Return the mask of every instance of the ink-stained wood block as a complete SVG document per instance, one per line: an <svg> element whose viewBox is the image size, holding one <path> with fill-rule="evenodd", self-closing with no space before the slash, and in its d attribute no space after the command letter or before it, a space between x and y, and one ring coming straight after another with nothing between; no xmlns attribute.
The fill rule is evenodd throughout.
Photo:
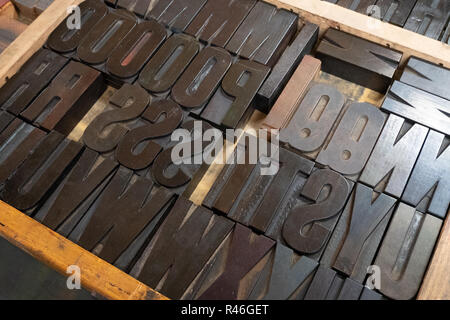
<svg viewBox="0 0 450 320"><path fill-rule="evenodd" d="M450 136L450 100L444 99L415 88L401 82L395 81L390 90L381 108L387 111L421 124Z"/></svg>
<svg viewBox="0 0 450 320"><path fill-rule="evenodd" d="M434 131L430 130L404 192L401 200L415 207L416 207L429 196L429 202L426 206L426 212L434 215L440 218L445 219L449 207L450 199L450 187L449 183L450 171L450 156L449 137Z"/></svg>
<svg viewBox="0 0 450 320"><path fill-rule="evenodd" d="M360 178L359 181L373 188L378 192L383 192L394 197L399 198L402 194L429 130L418 124L412 124L402 118L395 115L390 115Z"/></svg>
<svg viewBox="0 0 450 320"><path fill-rule="evenodd" d="M325 34L317 49L316 55L322 62L322 70L352 82L379 92L385 92L391 83L402 57L402 53L382 46L344 32L329 28Z"/></svg>
<svg viewBox="0 0 450 320"><path fill-rule="evenodd" d="M152 18L167 26L176 32L182 32L187 28L207 2L207 0L172 0L168 1L164 0L157 0L149 13L145 16L148 19Z"/></svg>
<svg viewBox="0 0 450 320"><path fill-rule="evenodd" d="M72 61L57 75L46 89L35 99L33 103L22 112L21 116L26 119L49 131L55 130L66 136L72 131L102 94L106 88L103 78L101 73L83 64Z"/></svg>
<svg viewBox="0 0 450 320"><path fill-rule="evenodd" d="M273 105L280 95L288 82L303 59L305 55L310 54L317 41L318 37L319 28L316 24L306 23L305 24L297 35L293 42L289 45L273 68L270 74L258 92L255 105L257 109L263 112L268 113L271 109Z"/></svg>
<svg viewBox="0 0 450 320"><path fill-rule="evenodd" d="M448 69L428 62L414 57L411 57L408 62L402 75L400 81L416 88L444 98L450 101L450 70Z"/></svg>
<svg viewBox="0 0 450 320"><path fill-rule="evenodd" d="M114 8L115 8L118 0L104 0L104 3Z"/></svg>
<svg viewBox="0 0 450 320"><path fill-rule="evenodd" d="M267 130L274 129L280 130L286 127L305 95L309 90L314 80L320 72L321 64L320 60L308 55L306 55L294 73L281 93L275 104L268 115L265 119L262 128ZM259 92L264 89L268 81L272 76L271 74ZM278 68L276 66L273 72Z"/></svg>
<svg viewBox="0 0 450 320"><path fill-rule="evenodd" d="M53 1L54 0L11 0L11 1L15 6L18 10L21 16L26 19L32 21L38 17Z"/></svg>
<svg viewBox="0 0 450 320"><path fill-rule="evenodd" d="M394 1L390 0L378 0L376 3L380 11L380 17L382 20L398 26L403 27L412 11L417 1L415 0L398 0Z"/></svg>
<svg viewBox="0 0 450 320"><path fill-rule="evenodd" d="M415 210L414 208L401 203L395 213L374 264L380 267L381 273L381 283L380 292L392 299L404 300L414 298L418 291L439 234L442 223L441 220L432 216Z"/></svg>
<svg viewBox="0 0 450 320"><path fill-rule="evenodd" d="M370 7L374 5L378 1L376 0L325 0L327 1L338 5L351 10L367 15L370 11Z"/></svg>
<svg viewBox="0 0 450 320"><path fill-rule="evenodd" d="M185 108L195 113L199 113L214 93L230 67L232 62L232 57L227 51L221 48L213 47L207 47L199 53L178 80L172 89L171 96L173 100Z"/></svg>
<svg viewBox="0 0 450 320"><path fill-rule="evenodd" d="M286 145L290 148L310 158L314 159L325 143L327 138L331 132L345 103L346 99L338 90L331 86L323 84L315 84L307 93L295 112L286 128L280 130L280 142Z"/></svg>
<svg viewBox="0 0 450 320"><path fill-rule="evenodd" d="M254 104L254 99L259 89L270 72L270 68L256 62L244 60L239 60L233 64L224 77L221 86L216 92L206 107L201 113L202 118L220 127L236 129L246 119L245 115L252 111L248 109Z"/></svg>
<svg viewBox="0 0 450 320"><path fill-rule="evenodd" d="M138 83L144 88L153 94L164 93L170 90L189 65L200 50L200 44L193 38L189 36L181 34L175 34L166 41L145 66L144 68L140 73Z"/></svg>
<svg viewBox="0 0 450 320"><path fill-rule="evenodd" d="M28 27L28 25L16 19L1 15L3 16L0 20L0 54ZM1 9L1 3L0 6Z"/></svg>
<svg viewBox="0 0 450 320"><path fill-rule="evenodd" d="M132 271L132 275L136 276L141 281L154 288L170 298L179 299L231 230L234 224L229 220L214 214L204 207L197 207L185 198L180 197L144 252L141 258L136 264Z"/></svg>
<svg viewBox="0 0 450 320"><path fill-rule="evenodd" d="M8 126L14 119L15 117L11 114L7 112L3 111L0 111L0 135L4 129L5 130Z"/></svg>
<svg viewBox="0 0 450 320"><path fill-rule="evenodd" d="M258 280L253 288L249 297L250 300L295 300L302 299L311 281L318 266L318 262L307 257L297 255L290 249L280 243L277 243L270 260L266 264L260 274Z"/></svg>
<svg viewBox="0 0 450 320"><path fill-rule="evenodd" d="M93 29L96 24L109 12L102 0L85 0L79 6L81 18L80 23L80 29L69 29L68 22L72 22L73 17L69 16L60 23L50 35L47 41L47 46L52 50L64 54L71 54L76 50L82 39L89 31Z"/></svg>
<svg viewBox="0 0 450 320"><path fill-rule="evenodd" d="M144 21L135 26L120 44L114 49L105 66L107 72L113 77L118 78L119 82L123 81L132 82L136 79L140 71L166 39L167 33L164 27L160 24L154 21Z"/></svg>
<svg viewBox="0 0 450 320"><path fill-rule="evenodd" d="M387 115L374 106L368 103L352 103L345 112L334 133L329 143L325 145L316 159L317 163L328 167L350 178L356 180L364 168L383 128Z"/></svg>
<svg viewBox="0 0 450 320"><path fill-rule="evenodd" d="M99 65L106 62L113 51L134 27L137 23L137 19L132 17L132 15L125 11L120 10L116 10L110 12L100 19L93 29L88 32L82 39L79 44L77 50L77 56L82 62L93 65Z"/></svg>
<svg viewBox="0 0 450 320"><path fill-rule="evenodd" d="M19 115L50 82L64 66L69 60L49 50L41 49L34 54L11 79L10 78L0 90L0 107L15 115Z"/></svg>
<svg viewBox="0 0 450 320"><path fill-rule="evenodd" d="M19 210L30 214L42 203L64 173L71 165L83 148L81 144L66 139L60 133L53 131L42 140L41 142L22 164L6 182L3 190L2 199L7 203Z"/></svg>
<svg viewBox="0 0 450 320"><path fill-rule="evenodd" d="M186 30L186 33L196 37L200 40L207 43L224 48L230 40L255 4L257 0L243 0L239 1L229 0L219 0L217 1L208 1L200 11Z"/></svg>
<svg viewBox="0 0 450 320"><path fill-rule="evenodd" d="M292 12L282 9L277 9L276 6L263 2L257 2L254 7L226 46L227 50L246 59L252 60L271 67L275 65L295 34L297 30L298 22L298 15Z"/></svg>
<svg viewBox="0 0 450 320"><path fill-rule="evenodd" d="M407 20L404 26L404 28L437 40L439 40L442 33L446 27L450 17L450 12L448 9L448 1L444 0L418 0Z"/></svg>
<svg viewBox="0 0 450 320"><path fill-rule="evenodd" d="M345 279L338 275L335 271L324 266L320 265L305 296L305 300L381 300L382 296L358 283L348 278Z"/></svg>
<svg viewBox="0 0 450 320"><path fill-rule="evenodd" d="M131 12L133 12L140 17L145 17L148 12L151 8L152 2L152 0L118 0L115 7L125 9Z"/></svg>
<svg viewBox="0 0 450 320"><path fill-rule="evenodd" d="M335 228L320 263L332 268L348 276L355 281L362 284L367 274L367 268L372 264L386 228L390 220L396 201L395 199L384 194L375 194L372 189L358 182Z"/></svg>

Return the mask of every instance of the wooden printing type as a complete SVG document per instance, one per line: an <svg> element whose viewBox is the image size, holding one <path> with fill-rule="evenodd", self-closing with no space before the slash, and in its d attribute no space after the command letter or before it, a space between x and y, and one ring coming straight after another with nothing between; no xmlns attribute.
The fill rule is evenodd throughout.
<svg viewBox="0 0 450 320"><path fill-rule="evenodd" d="M11 79L10 78L0 90L0 108L6 110L15 115L19 115L50 82L53 78L64 66L69 60L55 53L45 49L41 49L34 54Z"/></svg>
<svg viewBox="0 0 450 320"><path fill-rule="evenodd" d="M322 70L370 89L384 93L390 85L402 57L402 53L393 50L352 35L330 28L325 34L317 49L316 55L322 62Z"/></svg>
<svg viewBox="0 0 450 320"><path fill-rule="evenodd" d="M378 1L376 0L327 0L325 1L330 2L351 10L367 15L369 12L369 7L374 5Z"/></svg>
<svg viewBox="0 0 450 320"><path fill-rule="evenodd" d="M216 92L206 107L201 114L202 118L222 127L235 129L244 119L248 109L252 105L257 92L271 70L268 67L252 61L240 60L233 64L223 79L221 87Z"/></svg>
<svg viewBox="0 0 450 320"><path fill-rule="evenodd" d="M373 188L378 192L383 192L394 197L399 198L402 194L415 163L429 130L421 125L409 123L404 119L394 115L390 115L361 176L358 180Z"/></svg>
<svg viewBox="0 0 450 320"><path fill-rule="evenodd" d="M397 115L431 128L450 136L450 101L433 95L410 86L401 82L395 81L383 103L382 110L397 114Z"/></svg>
<svg viewBox="0 0 450 320"><path fill-rule="evenodd" d="M337 225L334 230L323 256L320 262L348 276L359 283L363 283L367 273L367 268L372 264L381 240L393 212L396 199L381 193L374 201L373 190L362 184L357 184L343 212Z"/></svg>
<svg viewBox="0 0 450 320"><path fill-rule="evenodd" d="M168 39L155 54L146 65L139 75L139 84L147 90L153 93L162 93L170 90L200 50L200 44L194 39L192 37L181 34L175 34Z"/></svg>
<svg viewBox="0 0 450 320"><path fill-rule="evenodd" d="M391 222L374 264L380 267L381 273L381 281L380 292L388 297L393 299L404 300L414 298L419 289L429 261L432 255L435 243L438 238L442 222L441 220L430 215L421 213L413 208L401 203L397 209Z"/></svg>
<svg viewBox="0 0 450 320"><path fill-rule="evenodd" d="M380 13L380 17L382 20L398 26L403 27L407 20L416 3L416 0L394 0L396 1L388 0L378 0L376 4L381 12Z"/></svg>
<svg viewBox="0 0 450 320"><path fill-rule="evenodd" d="M418 0L407 20L404 26L404 28L440 41L440 37L448 22L450 17L450 12L448 9L448 0Z"/></svg>
<svg viewBox="0 0 450 320"><path fill-rule="evenodd" d="M164 276L165 280L159 291L169 297L175 299L179 299L231 230L234 224L225 218L215 215L204 207L196 207L192 208L193 204L181 196L177 201L147 249L143 254L141 261L138 261L133 272L138 273L137 279L155 288ZM187 215L193 209L192 214Z"/></svg>
<svg viewBox="0 0 450 320"><path fill-rule="evenodd" d="M263 112L268 113L292 76L305 55L310 53L317 41L319 28L316 24L306 23L299 32L295 39L283 53L278 61L273 68L269 76L257 93L255 107Z"/></svg>
<svg viewBox="0 0 450 320"><path fill-rule="evenodd" d="M8 126L14 119L15 117L11 114L5 111L1 111L0 109L0 135L4 129L5 130Z"/></svg>
<svg viewBox="0 0 450 320"><path fill-rule="evenodd" d="M277 9L277 7L264 2L257 2L257 3L226 46L227 50L246 59L249 59L271 67L275 65L295 34L297 30L298 22L298 15L292 12L282 9Z"/></svg>
<svg viewBox="0 0 450 320"><path fill-rule="evenodd" d="M409 180L402 197L402 201L417 207L421 201L431 192L431 199L426 209L426 213L430 213L440 218L445 219L447 213L449 208L450 198L450 187L449 183L450 171L450 155L449 138L437 132L431 130L427 137Z"/></svg>
<svg viewBox="0 0 450 320"><path fill-rule="evenodd" d="M186 30L186 33L194 36L203 41L219 47L225 48L225 47L235 33L238 28L247 16L256 3L256 0L244 0L240 1L228 0L221 0L217 1L208 1L191 23Z"/></svg>
<svg viewBox="0 0 450 320"><path fill-rule="evenodd" d="M21 113L22 117L49 131L55 130L66 136L70 133L102 94L106 88L103 78L101 73L87 66L77 62L72 61L56 76L48 87L36 98L32 104Z"/></svg>
<svg viewBox="0 0 450 320"><path fill-rule="evenodd" d="M117 7L120 8L125 9L131 12L133 12L140 17L144 18L149 10L151 5L152 5L152 0L118 0L116 4Z"/></svg>

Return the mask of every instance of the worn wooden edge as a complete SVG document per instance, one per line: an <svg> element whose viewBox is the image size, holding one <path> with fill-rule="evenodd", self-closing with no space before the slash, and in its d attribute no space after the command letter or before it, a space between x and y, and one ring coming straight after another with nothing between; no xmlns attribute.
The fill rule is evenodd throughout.
<svg viewBox="0 0 450 320"><path fill-rule="evenodd" d="M443 227L441 233L436 249L425 277L422 286L418 295L418 300L450 300L450 222L450 211Z"/></svg>
<svg viewBox="0 0 450 320"><path fill-rule="evenodd" d="M403 56L401 66L404 66L408 59L412 56L418 57L444 66L450 69L450 46L444 43L424 36L388 23L328 2L317 0L265 0L277 6L297 13L305 20L316 24L320 26L321 36L329 28L337 29L363 38L368 40L391 48L403 52Z"/></svg>
<svg viewBox="0 0 450 320"><path fill-rule="evenodd" d="M48 228L5 203L0 200L0 236L62 274L69 276L66 272L68 267L74 265L79 266L81 273L81 283L84 288L112 300L167 300L167 298L134 278L82 248Z"/></svg>

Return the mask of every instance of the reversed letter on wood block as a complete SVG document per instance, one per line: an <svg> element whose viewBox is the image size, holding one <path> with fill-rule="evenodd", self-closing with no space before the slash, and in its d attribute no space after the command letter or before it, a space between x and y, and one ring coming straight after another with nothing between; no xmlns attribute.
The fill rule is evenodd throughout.
<svg viewBox="0 0 450 320"><path fill-rule="evenodd" d="M404 26L404 28L437 40L439 39L449 20L450 14L448 7L448 0L418 0L407 20Z"/></svg>
<svg viewBox="0 0 450 320"><path fill-rule="evenodd" d="M398 26L403 27L416 3L416 0L410 1L412 0L394 0L396 1L388 0L378 0L376 3L380 10L380 17L382 20Z"/></svg>

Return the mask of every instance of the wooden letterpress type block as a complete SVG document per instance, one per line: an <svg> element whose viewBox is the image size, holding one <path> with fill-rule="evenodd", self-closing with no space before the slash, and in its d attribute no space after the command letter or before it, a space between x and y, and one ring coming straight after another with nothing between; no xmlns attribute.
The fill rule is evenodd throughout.
<svg viewBox="0 0 450 320"><path fill-rule="evenodd" d="M133 12L137 15L141 17L145 17L147 13L150 9L150 7L152 4L152 0L118 0L115 7L125 9L131 12Z"/></svg>
<svg viewBox="0 0 450 320"><path fill-rule="evenodd" d="M338 5L351 10L364 14L368 14L369 8L369 7L374 5L377 1L378 0L327 0L325 1L330 2Z"/></svg>
<svg viewBox="0 0 450 320"><path fill-rule="evenodd" d="M28 25L14 18L3 15L0 21L0 54L28 27ZM1 9L1 3L0 6Z"/></svg>
<svg viewBox="0 0 450 320"><path fill-rule="evenodd" d="M401 200L416 207L430 194L429 202L427 205L426 212L430 213L440 218L445 219L449 206L450 200L450 155L449 138L437 132L431 130L428 135L404 192Z"/></svg>
<svg viewBox="0 0 450 320"><path fill-rule="evenodd" d="M317 49L316 55L322 62L322 70L347 80L379 92L385 92L391 83L397 68L402 58L402 53L382 46L352 35L330 28L325 34Z"/></svg>
<svg viewBox="0 0 450 320"><path fill-rule="evenodd" d="M82 39L77 49L78 58L83 62L94 65L99 65L106 62L112 52L133 28L137 23L136 19L126 12L125 13L120 10L110 12L99 20L93 29L88 32Z"/></svg>
<svg viewBox="0 0 450 320"><path fill-rule="evenodd" d="M177 201L166 219L133 269L132 273L141 281L154 288L158 288L161 293L173 299L179 299L231 230L234 224L226 218L215 215L205 207L196 207L187 199L180 197Z"/></svg>
<svg viewBox="0 0 450 320"><path fill-rule="evenodd" d="M298 21L298 15L292 12L282 9L278 9L273 5L263 2L258 2L241 25L229 42L226 47L227 50L246 59L249 59L271 67L278 61L281 55L286 48L297 31Z"/></svg>
<svg viewBox="0 0 450 320"><path fill-rule="evenodd" d="M255 105L257 109L261 110L263 112L268 113L290 79L306 54L310 54L317 41L319 28L316 24L306 23L302 28L294 40L284 52L273 68L270 74L258 92Z"/></svg>
<svg viewBox="0 0 450 320"><path fill-rule="evenodd" d="M359 180L372 188L377 192L383 192L395 197L399 198L402 194L429 130L421 125L409 123L404 119L394 115L390 115L374 149Z"/></svg>
<svg viewBox="0 0 450 320"><path fill-rule="evenodd" d="M184 31L190 24L197 15L201 9L205 4L208 0L173 0L169 1L163 0L157 0L155 4L150 11L146 16L147 20L148 19L152 18L165 25L177 32Z"/></svg>
<svg viewBox="0 0 450 320"><path fill-rule="evenodd" d="M398 26L403 27L407 20L416 3L416 0L398 0L394 1L390 0L378 0L376 4L379 8L381 12L380 13L380 17L382 20Z"/></svg>
<svg viewBox="0 0 450 320"><path fill-rule="evenodd" d="M64 66L69 60L49 50L41 49L34 54L23 66L0 90L0 108L10 112L15 115L19 115L50 82Z"/></svg>
<svg viewBox="0 0 450 320"><path fill-rule="evenodd" d="M318 266L318 262L307 257L297 255L292 250L278 242L270 260L264 267L249 297L250 300L293 300L302 299L311 281Z"/></svg>
<svg viewBox="0 0 450 320"><path fill-rule="evenodd" d="M404 26L404 28L437 40L439 39L447 24L450 17L450 12L448 9L448 0L418 0L407 20Z"/></svg>
<svg viewBox="0 0 450 320"><path fill-rule="evenodd" d="M14 119L15 117L11 114L7 112L3 111L0 111L0 135L4 129L5 130L8 126Z"/></svg>
<svg viewBox="0 0 450 320"><path fill-rule="evenodd" d="M137 84L133 85L125 84L110 98L110 103L118 108L113 110L106 111L95 118L86 129L83 136L84 143L90 148L98 152L103 153L114 150L122 138L129 130L123 123L138 118L144 111L147 107L150 101L150 97L148 93ZM112 125L114 126L106 131L106 128Z"/></svg>
<svg viewBox="0 0 450 320"><path fill-rule="evenodd" d="M200 44L192 37L181 34L175 34L167 40L146 65L139 75L139 84L147 90L153 93L163 93L169 91L200 50Z"/></svg>
<svg viewBox="0 0 450 320"><path fill-rule="evenodd" d="M401 82L446 99L450 101L450 70L448 69L428 62L414 57L411 57L400 79Z"/></svg>
<svg viewBox="0 0 450 320"><path fill-rule="evenodd" d="M195 113L199 113L210 98L214 93L230 67L232 62L232 57L227 51L221 48L213 47L207 47L200 52L186 70L173 87L171 95L175 102Z"/></svg>
<svg viewBox="0 0 450 320"><path fill-rule="evenodd" d="M66 136L70 133L102 94L106 88L103 78L101 73L83 64L72 61L58 74L47 88L36 98L32 104L21 113L21 116L28 120L49 131L55 130Z"/></svg>
<svg viewBox="0 0 450 320"><path fill-rule="evenodd" d="M21 16L27 20L33 21L34 20L54 1L52 0L12 0L11 2L13 3L18 10Z"/></svg>
<svg viewBox="0 0 450 320"><path fill-rule="evenodd" d="M252 105L257 92L263 83L270 71L268 67L252 61L240 60L233 64L223 79L221 87L216 92L209 103L201 114L202 118L222 127L235 129L245 120L245 115L249 113L249 107Z"/></svg>
<svg viewBox="0 0 450 320"><path fill-rule="evenodd" d="M76 50L82 39L89 31L93 29L96 24L108 13L108 10L104 3L100 0L86 0L79 5L80 13L82 19L80 21L80 29L69 29L69 24L68 23L72 17L70 16L65 19L50 35L47 41L47 46L54 51L65 54L73 53Z"/></svg>
<svg viewBox="0 0 450 320"><path fill-rule="evenodd" d="M375 264L381 269L381 283L380 292L386 296L393 299L404 300L414 298L418 291L436 242L438 238L442 222L441 220L430 215L422 213L407 205L400 203L395 213L376 259Z"/></svg>
<svg viewBox="0 0 450 320"><path fill-rule="evenodd" d="M224 48L230 40L255 4L257 0L243 0L239 1L229 0L220 0L216 1L208 1L191 23L186 30L186 33L194 36L207 43Z"/></svg>
<svg viewBox="0 0 450 320"><path fill-rule="evenodd" d="M276 129L280 130L284 128L288 125L289 121L313 83L313 81L320 72L321 64L320 60L307 55L305 56L300 64L277 99L275 104L268 115L265 119L263 124L263 128L268 130L272 129ZM260 90L262 90L271 76L269 78Z"/></svg>
<svg viewBox="0 0 450 320"><path fill-rule="evenodd" d="M104 0L105 4L106 4L114 8L115 8L118 0Z"/></svg>
<svg viewBox="0 0 450 320"><path fill-rule="evenodd" d="M151 180L133 175L133 171L120 167L104 190L87 212L68 238L86 249L95 253L101 258L126 270L134 258L150 236L154 233L166 214L168 207L174 199L174 194L167 189L155 187Z"/></svg>
<svg viewBox="0 0 450 320"><path fill-rule="evenodd" d="M390 90L382 106L382 109L426 126L441 132L447 135L450 135L450 100L444 99L415 88L401 82L395 81Z"/></svg>
<svg viewBox="0 0 450 320"><path fill-rule="evenodd" d="M364 168L382 130L387 117L384 113L374 106L368 103L352 103L345 112L332 137L329 143L325 145L319 154L316 160L321 165L328 166L332 169L350 178L357 179Z"/></svg>
<svg viewBox="0 0 450 320"><path fill-rule="evenodd" d="M328 136L331 132L340 113L343 108L346 99L338 90L333 87L322 84L316 84L308 91L286 128L280 130L280 142L301 153L310 158L314 159L325 143Z"/></svg>
<svg viewBox="0 0 450 320"><path fill-rule="evenodd" d="M221 264L221 271L214 275L215 279L212 281L205 280L203 284L199 286L199 291L197 297L200 300L238 300L242 281L245 277L271 249L275 245L274 241L262 235L257 235L248 228L236 223L234 230L231 235L230 245L223 249L226 253L226 258L223 264L218 261L217 264Z"/></svg>
<svg viewBox="0 0 450 320"><path fill-rule="evenodd" d="M321 260L321 264L332 267L356 281L362 284L367 274L367 268L371 265L381 241L382 237L389 222L393 211L396 200L384 194L374 194L372 189L362 184L357 184L349 200L331 237L327 247Z"/></svg>
<svg viewBox="0 0 450 320"><path fill-rule="evenodd" d="M64 173L71 165L83 148L81 144L65 139L62 135L56 132L50 132L42 141L7 181L6 181L2 196L4 201L19 210L32 214L34 209L40 205Z"/></svg>
<svg viewBox="0 0 450 320"><path fill-rule="evenodd" d="M134 82L140 71L157 50L164 41L166 39L167 33L164 27L155 21L144 21L134 27L121 43L116 47L107 61L106 66L106 71L114 78L118 79L115 81L121 82L125 81L130 82Z"/></svg>

